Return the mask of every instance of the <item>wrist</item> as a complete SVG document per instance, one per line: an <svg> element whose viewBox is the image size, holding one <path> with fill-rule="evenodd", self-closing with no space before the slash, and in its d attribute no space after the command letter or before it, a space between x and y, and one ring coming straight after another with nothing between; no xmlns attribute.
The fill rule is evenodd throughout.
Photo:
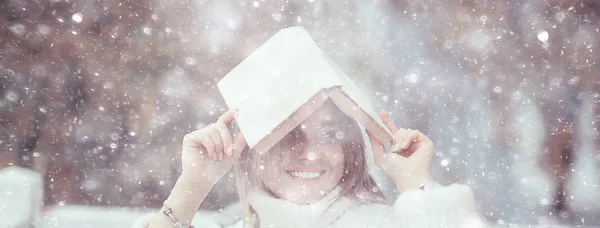
<svg viewBox="0 0 600 228"><path fill-rule="evenodd" d="M212 188L212 185L204 185L187 175L182 174L178 179L168 198L163 202L166 206L161 209L160 217L169 218L173 222L172 218L177 218L177 222L184 224L190 224L196 212ZM168 207L171 214L172 215L164 214L164 208Z"/></svg>
<svg viewBox="0 0 600 228"><path fill-rule="evenodd" d="M211 187L217 183L219 179L204 175L199 175L195 173L183 172L182 172L177 181L192 186L211 186Z"/></svg>
<svg viewBox="0 0 600 228"><path fill-rule="evenodd" d="M424 173L422 174L414 175L408 174L403 177L396 180L395 181L395 182L398 192L402 193L403 192L411 190L419 190L422 186L427 184L433 182L433 180L432 176L428 173Z"/></svg>

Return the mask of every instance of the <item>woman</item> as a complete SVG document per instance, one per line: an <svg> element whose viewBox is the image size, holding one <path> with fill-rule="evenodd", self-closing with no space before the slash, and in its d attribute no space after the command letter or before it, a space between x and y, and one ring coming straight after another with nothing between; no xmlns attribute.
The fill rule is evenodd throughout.
<svg viewBox="0 0 600 228"><path fill-rule="evenodd" d="M375 140L363 140L368 138L356 122L344 115L332 102L328 102L263 155L247 151L243 134L239 133L237 137L232 137L228 127L235 118L235 110L226 111L217 122L185 136L183 142L183 171L165 204L162 211L137 221L136 227L189 227L190 223L196 227L479 227L486 226L475 212L472 193L468 187L456 184L446 187L423 187L432 182L429 168L434 149L433 142L417 130L398 129L384 110L380 114L385 123L394 134L394 141L389 152L385 152L384 146ZM198 208L216 182L230 171L233 166L237 169L238 185L243 211L231 224L225 224L215 215L202 214L193 218ZM395 184L397 189L401 193L393 204L387 203L367 171L365 153L372 153L376 163Z"/></svg>

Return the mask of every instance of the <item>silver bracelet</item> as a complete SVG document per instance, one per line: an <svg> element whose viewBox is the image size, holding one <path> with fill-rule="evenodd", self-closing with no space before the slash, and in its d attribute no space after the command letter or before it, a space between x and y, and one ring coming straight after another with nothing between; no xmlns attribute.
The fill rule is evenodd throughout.
<svg viewBox="0 0 600 228"><path fill-rule="evenodd" d="M429 181L431 182L424 183L419 186L419 190L423 191L427 191L433 189L435 189L440 187L442 186L438 183L434 181Z"/></svg>
<svg viewBox="0 0 600 228"><path fill-rule="evenodd" d="M161 209L162 213L167 216L168 216L170 220L174 225L175 228L187 228L186 226L179 221L178 220L173 214L172 209L165 204L167 203L163 203L163 207ZM194 226L190 225L189 228L194 228Z"/></svg>

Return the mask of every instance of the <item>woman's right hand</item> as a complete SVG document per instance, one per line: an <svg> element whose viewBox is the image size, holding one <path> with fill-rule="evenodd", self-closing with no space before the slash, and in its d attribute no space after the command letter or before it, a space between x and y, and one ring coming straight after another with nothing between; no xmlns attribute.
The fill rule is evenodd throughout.
<svg viewBox="0 0 600 228"><path fill-rule="evenodd" d="M231 170L234 163L239 157L241 153L247 145L244 136L238 131L237 137L233 140L229 127L235 118L237 110L229 110L220 116L216 122L205 127L185 135L183 139L182 158L182 177L189 181L213 185Z"/></svg>

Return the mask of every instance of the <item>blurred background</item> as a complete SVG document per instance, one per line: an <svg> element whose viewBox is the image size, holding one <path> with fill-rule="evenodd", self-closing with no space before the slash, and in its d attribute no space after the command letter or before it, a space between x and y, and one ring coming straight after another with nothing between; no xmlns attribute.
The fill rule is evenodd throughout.
<svg viewBox="0 0 600 228"><path fill-rule="evenodd" d="M437 148L433 170L435 178L443 184L458 182L473 186L480 211L490 223L505 226L516 223L544 225L559 224L600 226L600 141L598 129L600 125L600 2L593 0L372 0L325 1L321 0L256 1L160 0L0 0L0 168L0 172L17 167L27 168L0 179L0 185L9 188L38 174L41 182L33 191L43 199L42 219L56 219L56 213L72 215L86 211L100 215L112 212L156 210L167 197L179 174L180 162L179 152L183 135L216 120L227 109L216 87L216 82L279 29L297 25L304 26L323 50L366 90L376 108L388 109L399 126L419 129L431 137ZM233 183L225 177L201 208L215 211L238 200ZM1 190L0 215L10 210L9 199L21 194Z"/></svg>

